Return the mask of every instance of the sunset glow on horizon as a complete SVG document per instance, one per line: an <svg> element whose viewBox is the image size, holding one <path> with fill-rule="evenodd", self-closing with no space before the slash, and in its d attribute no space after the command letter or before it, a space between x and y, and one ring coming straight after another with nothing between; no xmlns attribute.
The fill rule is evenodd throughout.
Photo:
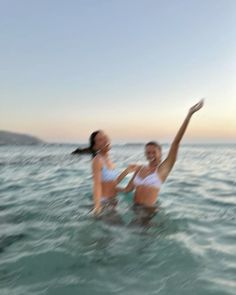
<svg viewBox="0 0 236 295"><path fill-rule="evenodd" d="M166 142L170 142L187 114L189 108L201 98L205 97L205 107L191 119L184 141L189 142L236 142L236 2L232 0L207 1L146 1L142 0L118 1L74 1L67 2L47 1L33 2L28 0L21 2L15 1L1 3L0 15L1 33L0 60L1 64L0 81L1 106L0 111L0 130L31 134L49 142L86 142L91 132L98 129L103 129L109 134L113 142L136 142L154 139Z"/></svg>

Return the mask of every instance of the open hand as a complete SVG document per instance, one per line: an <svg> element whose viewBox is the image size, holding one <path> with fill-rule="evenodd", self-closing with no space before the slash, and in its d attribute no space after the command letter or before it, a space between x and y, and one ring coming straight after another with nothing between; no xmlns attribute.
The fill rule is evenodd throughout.
<svg viewBox="0 0 236 295"><path fill-rule="evenodd" d="M204 99L201 99L200 101L189 109L189 114L192 115L193 114L202 108L204 104Z"/></svg>

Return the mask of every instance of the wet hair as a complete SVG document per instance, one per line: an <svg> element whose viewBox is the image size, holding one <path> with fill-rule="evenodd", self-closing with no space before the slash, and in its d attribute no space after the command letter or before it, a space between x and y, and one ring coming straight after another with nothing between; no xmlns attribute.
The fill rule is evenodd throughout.
<svg viewBox="0 0 236 295"><path fill-rule="evenodd" d="M146 142L145 147L149 146L153 146L159 150L161 152L162 149L160 144L158 142L154 141L151 141L147 143Z"/></svg>
<svg viewBox="0 0 236 295"><path fill-rule="evenodd" d="M98 131L95 131L90 135L89 140L89 146L85 148L78 148L71 153L71 154L75 155L76 153L76 155L87 154L91 154L93 158L94 157L95 157L97 152L93 149L93 148L95 144L95 139L96 135L100 132L100 130L96 130Z"/></svg>

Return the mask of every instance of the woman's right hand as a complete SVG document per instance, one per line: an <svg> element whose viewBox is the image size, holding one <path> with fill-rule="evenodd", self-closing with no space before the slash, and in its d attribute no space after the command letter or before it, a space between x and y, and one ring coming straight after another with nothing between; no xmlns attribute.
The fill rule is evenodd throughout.
<svg viewBox="0 0 236 295"><path fill-rule="evenodd" d="M101 212L101 207L96 207L91 211L91 215L96 216L98 216Z"/></svg>
<svg viewBox="0 0 236 295"><path fill-rule="evenodd" d="M203 107L204 103L204 99L201 99L200 101L189 109L189 115L192 115Z"/></svg>

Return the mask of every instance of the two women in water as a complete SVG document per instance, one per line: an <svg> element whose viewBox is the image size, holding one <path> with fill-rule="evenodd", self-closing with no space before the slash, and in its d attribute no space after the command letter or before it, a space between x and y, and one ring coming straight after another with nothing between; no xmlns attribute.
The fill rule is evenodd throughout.
<svg viewBox="0 0 236 295"><path fill-rule="evenodd" d="M167 156L165 160L161 162L161 146L157 143L153 141L149 142L145 145L145 153L148 163L146 166L130 165L119 175L109 157L110 141L107 135L101 130L92 133L90 137L90 146L86 149L77 149L72 154L90 152L93 156L92 164L93 186L93 197L94 205L93 214L99 214L104 207L109 206L115 208L117 202L116 197L117 192L127 192L134 191L133 200L133 210L147 212L150 217L155 210L155 205L162 183L166 180L176 161L180 143L187 128L193 114L202 108L203 104L203 99L199 102L192 107L191 107L185 119L177 133L171 145ZM124 188L117 187L118 183L130 172L134 172L134 174L127 186Z"/></svg>

